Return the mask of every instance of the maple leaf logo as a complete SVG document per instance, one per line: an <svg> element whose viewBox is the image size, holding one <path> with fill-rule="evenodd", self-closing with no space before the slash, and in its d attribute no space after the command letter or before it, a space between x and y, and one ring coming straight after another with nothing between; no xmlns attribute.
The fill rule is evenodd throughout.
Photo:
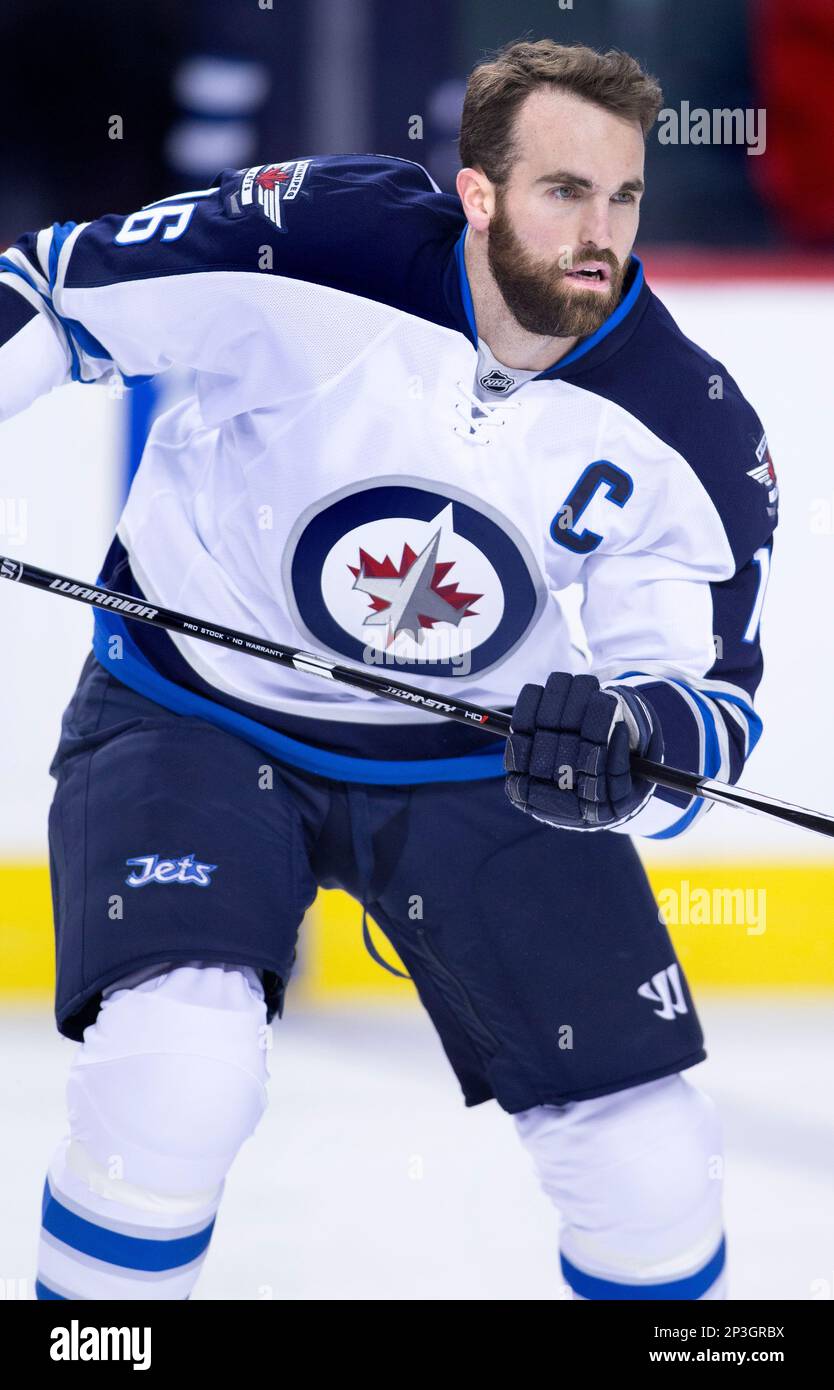
<svg viewBox="0 0 834 1390"><path fill-rule="evenodd" d="M387 627L386 647L390 647L400 632L408 631L419 644L426 631L433 629L437 622L446 622L458 626L464 617L477 616L477 611L470 606L484 595L460 591L457 582L443 583L455 562L438 562L437 557L441 533L439 529L419 554L404 543L400 562L397 566L387 554L383 560L377 560L360 546L358 566L347 566L354 577L353 588L369 595L371 610L363 625Z"/></svg>
<svg viewBox="0 0 834 1390"><path fill-rule="evenodd" d="M259 187L269 190L274 190L278 184L287 182L290 176L287 172L275 166L263 171L256 176L255 182Z"/></svg>

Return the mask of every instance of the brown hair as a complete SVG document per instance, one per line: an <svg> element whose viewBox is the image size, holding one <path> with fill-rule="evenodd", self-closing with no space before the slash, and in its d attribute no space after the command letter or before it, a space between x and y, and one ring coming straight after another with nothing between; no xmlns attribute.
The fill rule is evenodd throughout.
<svg viewBox="0 0 834 1390"><path fill-rule="evenodd" d="M624 118L639 121L645 136L652 127L664 100L659 84L632 56L615 49L602 53L581 44L561 45L550 39L512 42L475 67L469 76L463 106L459 143L461 160L464 167L480 167L492 182L505 183L515 154L514 126L517 110L530 92L544 85L567 91Z"/></svg>

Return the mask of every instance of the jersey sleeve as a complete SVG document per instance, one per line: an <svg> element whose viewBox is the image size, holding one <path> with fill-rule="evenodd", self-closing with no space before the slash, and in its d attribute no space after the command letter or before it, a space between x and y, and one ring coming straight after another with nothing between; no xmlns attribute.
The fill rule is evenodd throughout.
<svg viewBox="0 0 834 1390"><path fill-rule="evenodd" d="M129 215L111 214L86 224L59 224L23 237L0 258L0 284L5 292L0 308L0 355L16 364L11 378L0 374L0 418L7 417L53 386L66 381L95 382L119 373L129 385L161 373L175 363L199 371L233 375L241 343L231 299L236 277L256 279L258 259L248 260L248 240L224 219L221 190L211 189L172 198ZM24 322L20 304L27 306Z"/></svg>
<svg viewBox="0 0 834 1390"><path fill-rule="evenodd" d="M69 343L58 316L52 308L48 280L44 274L36 250L37 237L30 233L0 257L0 420L8 418L26 407L35 399L71 378L73 364Z"/></svg>
<svg viewBox="0 0 834 1390"><path fill-rule="evenodd" d="M382 156L331 156L222 172L210 188L178 194L128 214L113 214L79 225L69 222L24 235L0 260L0 420L63 381L93 382L118 372L128 384L157 375L175 364L202 374L196 390L208 424L260 404L274 392L282 335L295 344L303 329L312 345L328 342L326 295L317 296L319 323L299 322L299 312L310 302L297 292L304 282L355 293L412 309L422 303L422 279L403 280L401 239L407 226L412 250L433 237L440 245L455 221L451 206L435 213L438 191L421 165ZM222 386L246 378L245 400Z"/></svg>
<svg viewBox="0 0 834 1390"><path fill-rule="evenodd" d="M723 536L723 563L714 554L709 561L675 535L693 531L694 518L684 518L679 532L650 538L640 550L618 555L598 555L586 567L583 621L592 656L592 668L603 684L626 684L638 690L661 725L665 763L734 784L762 733L762 722L754 703L763 672L760 624L770 568L777 515L776 478L761 425L744 402L735 438L725 440L722 456L713 461L714 473L700 476L705 509L711 509L712 526ZM714 803L659 787L644 808L617 830L656 839L674 838L703 818Z"/></svg>

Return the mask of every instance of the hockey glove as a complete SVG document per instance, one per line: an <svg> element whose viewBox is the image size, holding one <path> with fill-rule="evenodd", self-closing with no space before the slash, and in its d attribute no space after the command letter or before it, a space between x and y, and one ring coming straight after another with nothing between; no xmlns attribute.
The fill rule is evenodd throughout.
<svg viewBox="0 0 834 1390"><path fill-rule="evenodd" d="M630 818L649 800L655 784L631 776L630 758L632 752L659 762L663 756L663 736L649 705L629 687L615 685L602 690L597 677L586 674L551 673L544 687L530 683L523 687L512 715L512 729L505 748L506 791L513 805L558 828L589 830L609 828Z"/></svg>

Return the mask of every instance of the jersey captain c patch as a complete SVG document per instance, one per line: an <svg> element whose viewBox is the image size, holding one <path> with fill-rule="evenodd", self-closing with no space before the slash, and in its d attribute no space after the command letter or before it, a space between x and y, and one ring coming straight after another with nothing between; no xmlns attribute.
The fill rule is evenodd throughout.
<svg viewBox="0 0 834 1390"><path fill-rule="evenodd" d="M395 662L398 668L442 676L485 671L504 659L526 637L547 599L544 582L525 539L504 517L463 491L416 480L386 478L351 486L322 499L300 518L289 539L284 558L284 587L296 624L315 646L360 664Z"/></svg>

